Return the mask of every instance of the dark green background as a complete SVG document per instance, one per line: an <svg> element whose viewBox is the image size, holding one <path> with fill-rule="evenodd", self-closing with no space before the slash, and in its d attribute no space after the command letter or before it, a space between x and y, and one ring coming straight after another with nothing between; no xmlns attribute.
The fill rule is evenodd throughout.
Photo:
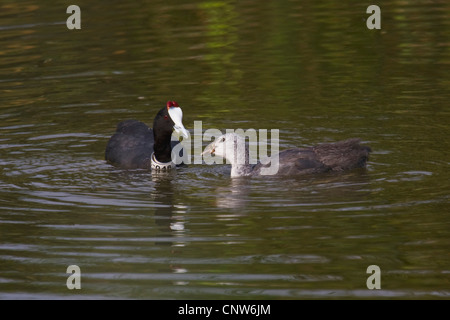
<svg viewBox="0 0 450 320"><path fill-rule="evenodd" d="M49 1L3 1L0 7L0 298L200 298L204 299L395 298L447 298L449 294L449 171L450 3L446 1L249 1ZM358 137L374 149L367 170L309 177L230 179L228 166L191 165L168 177L156 177L145 171L128 172L111 167L102 160L105 146L119 120L135 118L151 124L157 111L168 100L177 100L183 108L185 128L192 129L195 120L203 120L203 128L280 129L280 149ZM66 289L66 267L76 263L82 270L82 289L76 292ZM72 3L81 6L81 30L66 29L66 8ZM381 30L366 29L366 8L373 3L381 7ZM381 268L381 290L366 289L367 267L374 264Z"/></svg>

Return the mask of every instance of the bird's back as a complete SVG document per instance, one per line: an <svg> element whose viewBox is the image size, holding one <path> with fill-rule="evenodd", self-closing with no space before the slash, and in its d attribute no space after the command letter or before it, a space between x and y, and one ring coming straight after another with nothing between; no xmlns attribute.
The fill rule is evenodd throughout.
<svg viewBox="0 0 450 320"><path fill-rule="evenodd" d="M365 166L371 149L366 146L359 145L360 139L349 139L333 143L322 144L314 147L306 148L295 148L282 151L278 155L278 170L277 175L289 175L310 174L334 171L343 171ZM264 165L260 163L253 167L252 175L260 175L263 167L273 166L273 164L268 164ZM271 156L273 162L275 158Z"/></svg>
<svg viewBox="0 0 450 320"><path fill-rule="evenodd" d="M115 133L110 139L107 145L105 153L105 159L111 163L122 168L130 169L135 168L150 168L150 160L153 149L154 139L152 129L140 121L134 120L127 120L119 123Z"/></svg>
<svg viewBox="0 0 450 320"><path fill-rule="evenodd" d="M345 140L333 143L322 144L312 148L317 157L318 161L331 168L332 171L341 171L348 170L365 166L371 151L370 147L360 145L360 139L355 138Z"/></svg>

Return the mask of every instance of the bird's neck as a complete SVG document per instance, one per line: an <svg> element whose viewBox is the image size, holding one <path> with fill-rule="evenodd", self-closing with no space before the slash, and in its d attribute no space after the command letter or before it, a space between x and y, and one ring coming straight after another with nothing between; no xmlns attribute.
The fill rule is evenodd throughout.
<svg viewBox="0 0 450 320"><path fill-rule="evenodd" d="M232 165L231 172L231 177L250 176L252 171L252 166L248 164L249 165Z"/></svg>
<svg viewBox="0 0 450 320"><path fill-rule="evenodd" d="M247 176L251 175L252 167L249 163L249 148L245 145L245 141L241 144L240 142L239 144L235 143L233 153L231 151L232 159L228 159L232 166L231 171L231 177Z"/></svg>
<svg viewBox="0 0 450 320"><path fill-rule="evenodd" d="M172 160L171 153L171 132L158 132L158 131L154 129L153 131L154 137L154 146L153 146L155 157L158 161L163 162L169 162Z"/></svg>

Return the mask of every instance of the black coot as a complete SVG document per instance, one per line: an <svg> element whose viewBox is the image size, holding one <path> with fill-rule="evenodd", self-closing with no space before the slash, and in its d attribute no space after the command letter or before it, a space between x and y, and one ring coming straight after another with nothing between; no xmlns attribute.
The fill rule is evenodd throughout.
<svg viewBox="0 0 450 320"><path fill-rule="evenodd" d="M142 122L135 120L126 120L119 123L115 133L110 139L106 147L105 158L108 162L116 166L126 169L131 169L138 168L164 170L174 168L174 162L172 161L171 152L173 147L177 142L171 141L172 132L174 130L187 139L189 135L182 122L182 111L177 102L173 101L168 101L166 106L157 113L153 123L153 130Z"/></svg>

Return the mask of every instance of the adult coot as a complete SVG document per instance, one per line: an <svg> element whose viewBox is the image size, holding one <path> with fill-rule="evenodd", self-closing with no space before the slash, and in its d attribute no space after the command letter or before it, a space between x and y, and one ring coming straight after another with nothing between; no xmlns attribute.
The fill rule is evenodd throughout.
<svg viewBox="0 0 450 320"><path fill-rule="evenodd" d="M219 137L213 142L206 147L202 154L214 154L226 159L232 166L231 173L231 177L246 176L269 175L294 175L312 173L318 173L332 171L343 171L365 166L371 149L366 146L360 145L360 140L356 138L346 140L333 143L329 143L307 148L297 148L285 150L276 155L271 157L265 164L259 163L255 165L249 164L249 154L248 147L245 143L245 138L235 133L228 133ZM268 170L275 167L275 170Z"/></svg>
<svg viewBox="0 0 450 320"><path fill-rule="evenodd" d="M127 169L141 168L168 171L176 166L171 155L173 146L179 142L171 140L173 129L185 138L189 137L188 131L184 128L182 121L183 112L176 101L168 101L166 106L157 113L153 123L153 130L142 122L135 120L126 120L119 123L115 133L110 139L106 147L105 158L108 162L116 166Z"/></svg>

